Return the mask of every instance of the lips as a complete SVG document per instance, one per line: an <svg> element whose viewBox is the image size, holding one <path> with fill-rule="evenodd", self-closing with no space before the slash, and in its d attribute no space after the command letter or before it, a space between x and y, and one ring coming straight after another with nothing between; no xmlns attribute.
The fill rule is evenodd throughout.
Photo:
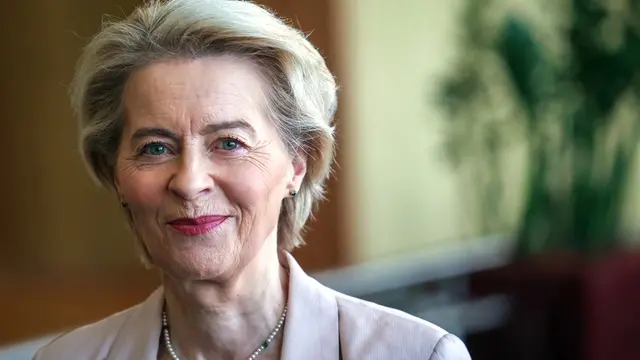
<svg viewBox="0 0 640 360"><path fill-rule="evenodd" d="M212 231L224 223L228 218L228 216L214 215L209 216L204 216L193 218L182 218L173 220L167 223L169 226L175 230L186 236L196 236L208 233Z"/></svg>

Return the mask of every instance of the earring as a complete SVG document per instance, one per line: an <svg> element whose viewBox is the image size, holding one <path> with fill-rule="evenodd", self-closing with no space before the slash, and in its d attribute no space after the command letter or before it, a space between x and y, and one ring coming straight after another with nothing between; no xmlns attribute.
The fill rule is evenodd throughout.
<svg viewBox="0 0 640 360"><path fill-rule="evenodd" d="M290 193L291 197L295 197L297 195L297 191L295 190L291 190Z"/></svg>
<svg viewBox="0 0 640 360"><path fill-rule="evenodd" d="M126 208L128 207L128 203L124 201L121 201L121 206L122 208Z"/></svg>

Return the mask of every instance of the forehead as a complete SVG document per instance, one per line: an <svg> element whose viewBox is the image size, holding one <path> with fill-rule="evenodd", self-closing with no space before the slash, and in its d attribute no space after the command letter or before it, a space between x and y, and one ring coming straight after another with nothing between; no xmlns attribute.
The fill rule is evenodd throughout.
<svg viewBox="0 0 640 360"><path fill-rule="evenodd" d="M170 127L193 126L201 122L229 121L240 118L255 122L264 117L264 104L266 84L260 74L258 67L248 60L230 56L217 56L187 60L168 60L148 65L133 72L125 86L123 97L126 127L135 127L151 125L162 125Z"/></svg>

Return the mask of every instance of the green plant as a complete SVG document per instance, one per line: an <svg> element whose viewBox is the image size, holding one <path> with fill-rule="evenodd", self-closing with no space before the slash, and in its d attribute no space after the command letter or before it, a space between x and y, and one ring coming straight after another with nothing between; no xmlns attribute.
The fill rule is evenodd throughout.
<svg viewBox="0 0 640 360"><path fill-rule="evenodd" d="M522 211L519 215L516 232L518 255L525 255L553 249L562 249L594 253L613 247L620 239L622 211L640 136L640 120L637 107L640 97L640 1L570 0L562 23L558 27L541 29L510 12L495 26L489 19L497 0L485 1L469 0L463 13L463 33L458 64L442 84L440 100L447 119L446 151L452 164L459 165L471 161L477 172L488 175L480 188L484 230L489 231L501 218L501 195L504 170L502 157L512 143L526 143L525 159L527 167ZM540 32L552 32L559 45L554 48L550 39L540 40ZM626 109L630 114L621 114Z"/></svg>

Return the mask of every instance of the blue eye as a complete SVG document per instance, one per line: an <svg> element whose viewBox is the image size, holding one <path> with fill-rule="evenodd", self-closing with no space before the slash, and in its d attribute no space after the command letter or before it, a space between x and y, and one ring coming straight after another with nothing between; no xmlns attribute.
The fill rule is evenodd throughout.
<svg viewBox="0 0 640 360"><path fill-rule="evenodd" d="M145 153L149 155L158 156L166 154L168 150L167 149L163 144L159 143L150 143L143 148L143 153Z"/></svg>
<svg viewBox="0 0 640 360"><path fill-rule="evenodd" d="M236 150L239 146L239 142L233 139L224 139L226 140L222 140L221 143L220 148L223 150L227 151L231 151Z"/></svg>

